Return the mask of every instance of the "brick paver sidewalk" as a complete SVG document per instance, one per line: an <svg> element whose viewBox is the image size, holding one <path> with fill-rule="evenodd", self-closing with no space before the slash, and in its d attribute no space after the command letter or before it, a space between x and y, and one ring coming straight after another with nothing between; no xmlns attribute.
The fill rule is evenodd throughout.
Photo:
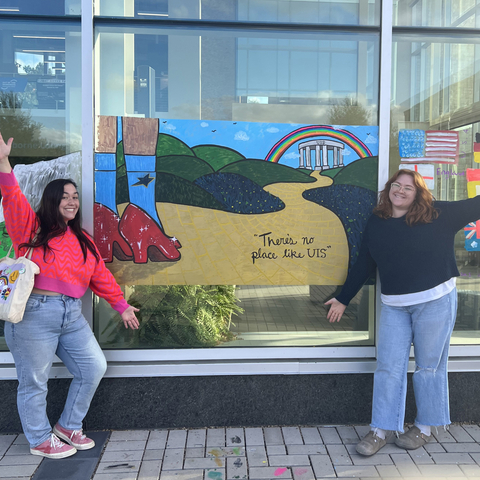
<svg viewBox="0 0 480 480"><path fill-rule="evenodd" d="M430 443L415 451L407 451L394 446L393 439L377 454L371 457L363 457L355 453L355 444L369 430L369 426L342 426L231 428L113 431L94 459L95 473L86 477L81 465L88 460L79 457L83 452L64 460L46 460L30 455L23 435L0 435L0 479L33 480L118 480L223 480L248 479L252 480L281 479L306 480L340 478L381 479L385 480L407 478L411 479L428 478L437 480L480 479L480 427L476 425L451 425L449 431L439 430ZM44 467L47 462L55 467L48 472Z"/></svg>

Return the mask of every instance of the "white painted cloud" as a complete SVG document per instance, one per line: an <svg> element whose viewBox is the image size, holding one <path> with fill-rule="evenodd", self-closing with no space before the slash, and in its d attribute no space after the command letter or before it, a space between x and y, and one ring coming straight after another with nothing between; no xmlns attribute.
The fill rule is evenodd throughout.
<svg viewBox="0 0 480 480"><path fill-rule="evenodd" d="M243 141L247 141L249 140L249 136L243 131L240 131L236 133L234 137L235 140Z"/></svg>
<svg viewBox="0 0 480 480"><path fill-rule="evenodd" d="M378 140L374 137L370 135L367 135L367 139L363 142L369 144L374 144L378 143Z"/></svg>
<svg viewBox="0 0 480 480"><path fill-rule="evenodd" d="M265 130L268 132L271 133L276 133L280 130L279 129L274 127L271 127Z"/></svg>
<svg viewBox="0 0 480 480"><path fill-rule="evenodd" d="M204 128L207 127L208 127L209 124L205 122L201 122L200 126Z"/></svg>
<svg viewBox="0 0 480 480"><path fill-rule="evenodd" d="M172 132L177 129L176 128L174 125L168 124L164 127L166 131L167 130L168 130Z"/></svg>
<svg viewBox="0 0 480 480"><path fill-rule="evenodd" d="M351 154L350 150L344 149L343 155L346 156L351 155Z"/></svg>
<svg viewBox="0 0 480 480"><path fill-rule="evenodd" d="M299 153L297 153L293 152L283 156L283 158L288 159L299 159Z"/></svg>

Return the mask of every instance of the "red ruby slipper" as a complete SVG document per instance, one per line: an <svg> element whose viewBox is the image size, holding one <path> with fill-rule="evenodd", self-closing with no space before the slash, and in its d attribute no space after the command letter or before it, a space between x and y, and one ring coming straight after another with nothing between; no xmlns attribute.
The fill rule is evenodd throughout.
<svg viewBox="0 0 480 480"><path fill-rule="evenodd" d="M130 246L133 252L134 263L147 263L148 260L155 262L167 262L178 261L181 255L178 249L182 247L180 243L175 237L168 237L159 226L146 212L136 205L129 204L123 214L119 224L119 230Z"/></svg>
<svg viewBox="0 0 480 480"><path fill-rule="evenodd" d="M119 227L120 217L113 211L109 208L99 203L95 203L94 208L94 234L95 242L102 257L105 263L111 263L113 260L113 256L122 261L129 261L133 259L133 253L131 248L119 231Z"/></svg>

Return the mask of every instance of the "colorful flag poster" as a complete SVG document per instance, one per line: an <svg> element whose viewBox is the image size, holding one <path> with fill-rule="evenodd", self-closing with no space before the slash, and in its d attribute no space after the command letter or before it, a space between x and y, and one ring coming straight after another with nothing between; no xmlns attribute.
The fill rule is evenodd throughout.
<svg viewBox="0 0 480 480"><path fill-rule="evenodd" d="M465 233L465 249L468 251L480 251L480 220L478 221L469 223L464 229Z"/></svg>
<svg viewBox="0 0 480 480"><path fill-rule="evenodd" d="M474 160L476 163L480 163L480 143L474 142Z"/></svg>
<svg viewBox="0 0 480 480"><path fill-rule="evenodd" d="M425 181L427 186L430 190L434 190L434 165L420 164L419 165L415 164L402 164L398 167L401 169L413 170L417 172L422 176Z"/></svg>
<svg viewBox="0 0 480 480"><path fill-rule="evenodd" d="M457 131L426 131L415 129L413 130L400 130L398 139L399 143L399 151L402 162L423 163L434 163L457 164L459 156L459 136Z"/></svg>
<svg viewBox="0 0 480 480"><path fill-rule="evenodd" d="M470 223L464 228L465 234L465 247L467 251L480 251L480 221ZM466 172L468 197L472 198L480 194L480 169L475 169L467 168Z"/></svg>
<svg viewBox="0 0 480 480"><path fill-rule="evenodd" d="M473 169L467 168L466 174L467 182L467 192L468 198L472 198L480 194L480 169Z"/></svg>
<svg viewBox="0 0 480 480"><path fill-rule="evenodd" d="M476 163L480 163L480 133L477 132L475 135L475 141L473 144L474 160Z"/></svg>
<svg viewBox="0 0 480 480"><path fill-rule="evenodd" d="M478 181L480 181L480 169L476 169L468 168L466 170L466 174L467 182Z"/></svg>

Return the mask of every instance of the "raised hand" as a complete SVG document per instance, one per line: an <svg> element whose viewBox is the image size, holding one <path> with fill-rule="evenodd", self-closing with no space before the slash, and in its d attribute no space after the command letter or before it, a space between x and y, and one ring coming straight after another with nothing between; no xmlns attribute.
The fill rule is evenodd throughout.
<svg viewBox="0 0 480 480"><path fill-rule="evenodd" d="M6 144L0 132L0 161L4 160L8 160L8 157L11 151L11 147L13 142L13 138L10 138Z"/></svg>

